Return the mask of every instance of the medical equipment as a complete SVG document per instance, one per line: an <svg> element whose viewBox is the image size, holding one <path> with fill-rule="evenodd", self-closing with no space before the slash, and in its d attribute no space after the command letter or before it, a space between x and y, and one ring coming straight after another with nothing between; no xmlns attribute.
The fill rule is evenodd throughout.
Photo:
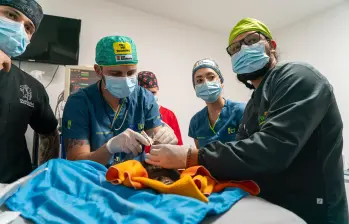
<svg viewBox="0 0 349 224"><path fill-rule="evenodd" d="M154 143L152 137L149 137L145 131L143 131L142 130L141 135L147 139L150 145L149 146L145 146L145 151L148 153L150 150L151 145Z"/></svg>
<svg viewBox="0 0 349 224"><path fill-rule="evenodd" d="M69 95L75 92L81 88L84 88L92 84L96 83L100 79L96 73L95 72L93 67L75 66L66 66L65 83L64 98L65 102L67 100Z"/></svg>

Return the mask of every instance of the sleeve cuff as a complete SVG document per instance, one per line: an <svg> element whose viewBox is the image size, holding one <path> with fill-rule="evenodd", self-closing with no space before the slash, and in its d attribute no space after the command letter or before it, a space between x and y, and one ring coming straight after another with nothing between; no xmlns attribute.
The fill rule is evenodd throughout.
<svg viewBox="0 0 349 224"><path fill-rule="evenodd" d="M162 121L160 119L156 119L151 121L146 122L144 129L147 130L155 128L163 125Z"/></svg>
<svg viewBox="0 0 349 224"><path fill-rule="evenodd" d="M201 149L198 149L198 164L204 166L205 168L204 156L204 152L203 151L205 150Z"/></svg>

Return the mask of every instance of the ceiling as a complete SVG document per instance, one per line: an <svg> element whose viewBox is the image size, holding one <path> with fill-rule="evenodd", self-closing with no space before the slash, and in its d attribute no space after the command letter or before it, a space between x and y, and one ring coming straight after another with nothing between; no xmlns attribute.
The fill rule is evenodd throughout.
<svg viewBox="0 0 349 224"><path fill-rule="evenodd" d="M145 12L177 21L183 23L196 26L208 30L224 34L229 33L231 28L241 19L245 17L253 17L258 19L267 24L269 28L274 29L280 28L298 21L302 19L320 12L347 0L258 0L250 0L248 1L238 0L154 0L107 0L125 6Z"/></svg>

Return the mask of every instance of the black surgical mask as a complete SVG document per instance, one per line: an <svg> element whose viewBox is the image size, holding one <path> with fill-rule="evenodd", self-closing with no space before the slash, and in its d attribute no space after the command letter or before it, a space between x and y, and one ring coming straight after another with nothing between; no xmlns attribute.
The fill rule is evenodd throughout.
<svg viewBox="0 0 349 224"><path fill-rule="evenodd" d="M266 74L267 74L270 69L271 61L271 59L263 68L254 72L246 74L237 74L237 79L244 84L245 84L246 87L250 89L255 89L253 85L247 81L256 80L261 77L262 77Z"/></svg>

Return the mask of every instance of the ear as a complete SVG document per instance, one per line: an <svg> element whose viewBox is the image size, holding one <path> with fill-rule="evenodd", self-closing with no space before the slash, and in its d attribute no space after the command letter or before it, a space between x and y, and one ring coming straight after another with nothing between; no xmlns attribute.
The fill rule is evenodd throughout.
<svg viewBox="0 0 349 224"><path fill-rule="evenodd" d="M271 43L271 47L272 47L271 51L275 51L277 47L277 45L275 41L273 40L271 40L270 43Z"/></svg>
<svg viewBox="0 0 349 224"><path fill-rule="evenodd" d="M98 76L98 77L102 78L103 77L102 72L102 70L100 66L96 64L94 65L94 69L96 73Z"/></svg>

